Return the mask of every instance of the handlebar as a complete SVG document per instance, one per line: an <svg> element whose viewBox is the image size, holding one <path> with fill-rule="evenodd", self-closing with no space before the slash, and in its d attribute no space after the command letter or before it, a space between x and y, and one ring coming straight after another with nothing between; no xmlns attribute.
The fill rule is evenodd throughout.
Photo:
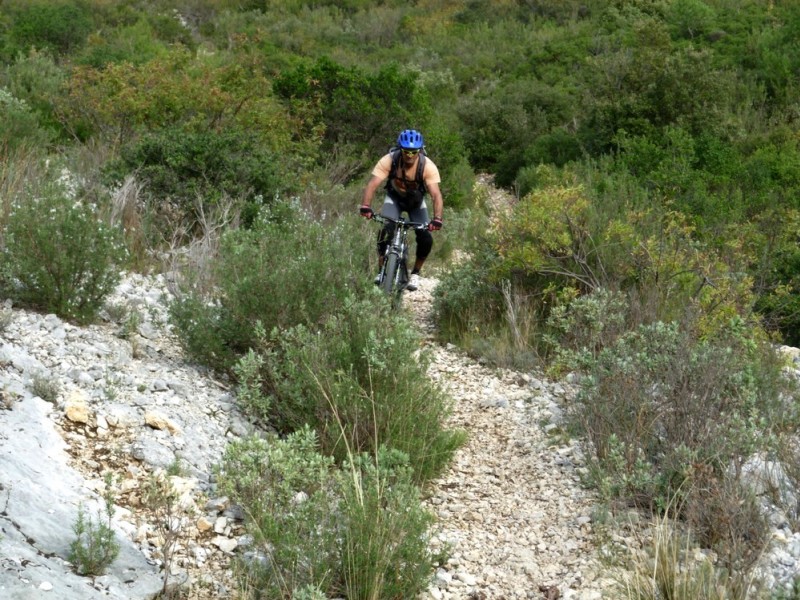
<svg viewBox="0 0 800 600"><path fill-rule="evenodd" d="M408 221L401 217L398 219L394 219L384 216L385 215L374 214L371 219L383 224L390 223L396 224L405 229L427 229L428 223L423 223Z"/></svg>

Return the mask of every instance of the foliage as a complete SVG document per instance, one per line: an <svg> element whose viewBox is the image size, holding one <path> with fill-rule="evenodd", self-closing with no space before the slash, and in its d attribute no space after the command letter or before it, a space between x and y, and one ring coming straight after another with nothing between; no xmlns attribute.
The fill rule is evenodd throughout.
<svg viewBox="0 0 800 600"><path fill-rule="evenodd" d="M34 145L46 144L49 140L50 134L41 127L37 116L25 101L14 97L7 89L0 87L0 110L5 115L0 124L0 147L14 151L25 144Z"/></svg>
<svg viewBox="0 0 800 600"><path fill-rule="evenodd" d="M194 61L185 49L176 48L142 64L110 63L100 68L85 66L73 68L67 87L67 95L58 106L64 126L78 137L101 136L118 144L129 139L137 130L154 133L173 127L199 133L214 131L222 134L227 127L246 129L270 151L291 147L298 153L306 152L303 142L291 145L292 123L271 96L263 94L267 81L254 65L247 62L226 64L209 59Z"/></svg>
<svg viewBox="0 0 800 600"><path fill-rule="evenodd" d="M100 68L109 63L120 63L124 62L136 65L148 62L167 55L169 49L169 45L159 40L153 24L144 18L140 18L135 23L103 32L94 33L88 37L86 46L78 58L78 63L96 68ZM177 27L177 19L172 19Z"/></svg>
<svg viewBox="0 0 800 600"><path fill-rule="evenodd" d="M31 392L40 398L54 405L57 405L57 401L62 390L58 378L50 377L44 374L36 374L31 381Z"/></svg>
<svg viewBox="0 0 800 600"><path fill-rule="evenodd" d="M250 349L238 361L234 366L233 370L238 382L237 401L245 412L251 414L260 419L267 420L271 407L271 399L262 392L263 380L262 371L264 367L265 360L263 356ZM260 321L256 326L258 335L263 338L264 335Z"/></svg>
<svg viewBox="0 0 800 600"><path fill-rule="evenodd" d="M381 448L372 455L353 455L340 471L335 469L330 459L319 453L314 433L305 427L285 439L269 441L253 438L237 441L226 450L220 477L221 485L245 511L254 541L250 556L239 564L239 574L245 585L271 597L293 596L301 590L344 595L350 598L395 597L412 597L425 588L432 571L432 560L427 550L426 535L432 517L420 506L419 493L413 484L407 456Z"/></svg>
<svg viewBox="0 0 800 600"><path fill-rule="evenodd" d="M409 457L401 452L381 447L374 455L362 454L353 457L342 469L340 482L345 510L345 527L342 552L342 565L345 596L349 598L414 598L427 589L433 571L432 558L427 546L428 531L433 522L433 515L421 506L419 489L414 485L414 470L410 465Z"/></svg>
<svg viewBox="0 0 800 600"><path fill-rule="evenodd" d="M314 328L337 312L347 297L363 295L369 284L359 257L364 257L368 245L363 231L355 228L355 222L343 220L331 227L312 220L296 205L283 201L264 208L249 230L229 230L223 235L218 255L212 266L213 296L208 298L202 290L186 289L171 306L171 316L181 343L190 355L205 364L221 370L229 370L241 354L258 346L258 337L253 325L260 321L265 332L306 324Z"/></svg>
<svg viewBox="0 0 800 600"><path fill-rule="evenodd" d="M144 487L142 500L156 520L156 530L159 536L163 575L161 593L162 597L168 597L168 588L176 551L182 539L186 534L185 523L180 513L180 496L164 472L150 474ZM179 470L180 464L174 464L175 470Z"/></svg>
<svg viewBox="0 0 800 600"><path fill-rule="evenodd" d="M79 574L86 576L97 576L102 575L118 556L120 548L111 525L114 512L114 496L111 490L112 475L107 473L105 479L106 488L104 496L105 521L98 519L96 523L91 517L86 515L83 505L79 506L77 519L73 526L76 538L70 545L68 560L72 563Z"/></svg>
<svg viewBox="0 0 800 600"><path fill-rule="evenodd" d="M460 103L459 112L463 138L469 140L467 147L470 161L477 168L495 173L498 185L507 186L513 184L520 169L529 165L536 165L542 162L564 164L581 156L581 150L574 135L557 126L570 120L575 102L574 92L561 86L545 84L537 80L520 78L513 80L499 88L493 87L478 93Z"/></svg>
<svg viewBox="0 0 800 600"><path fill-rule="evenodd" d="M4 293L18 302L57 314L62 317L84 323L92 321L102 307L105 298L115 287L119 279L119 266L123 264L126 254L117 232L99 219L98 208L75 199L62 182L53 181L45 183L34 196L19 200L13 205L4 230L5 246L3 250L1 280Z"/></svg>
<svg viewBox="0 0 800 600"><path fill-rule="evenodd" d="M547 317L548 333L545 338L554 348L551 360L551 370L556 373L561 369L568 371L575 369L583 370L590 367L598 358L601 351L615 343L629 329L628 316L628 303L622 293L615 293L600 287L592 293L580 296L573 290L565 289Z"/></svg>
<svg viewBox="0 0 800 600"><path fill-rule="evenodd" d="M320 125L324 131L322 152L332 152L338 148L366 148L371 155L382 155L395 140L398 132L407 128L425 129L430 117L429 99L424 88L417 84L415 74L390 63L372 75L354 67L347 68L324 56L311 65L302 64L293 70L281 74L273 84L276 95L289 101L292 112L310 112L313 120L305 126L313 128Z"/></svg>
<svg viewBox="0 0 800 600"><path fill-rule="evenodd" d="M437 321L440 325L441 335L447 338L459 339L473 334L479 337L487 333L482 327L493 322L501 315L501 300L499 283L494 283L490 276L495 259L492 253L483 248L477 248L471 260L451 264L440 276L440 283L434 291L434 309Z"/></svg>
<svg viewBox="0 0 800 600"><path fill-rule="evenodd" d="M61 93L61 87L67 76L66 70L59 66L47 51L32 49L26 54L19 53L0 73L0 85L4 86L13 98L25 105L32 115L36 116L36 128L49 131L47 136L43 130L33 136L33 143L40 145L45 144L53 134L52 130L60 129L55 112L55 104ZM31 116L18 115L7 119L9 128L12 122L19 136L16 140L9 137L8 143L17 144L21 138L31 135L21 125ZM14 111L9 106L7 115L12 116Z"/></svg>
<svg viewBox="0 0 800 600"><path fill-rule="evenodd" d="M245 222L249 224L263 199L269 200L278 195L285 183L279 171L279 162L275 154L259 143L257 137L237 128L230 128L220 131L193 132L182 127L171 127L148 134L122 149L120 163L108 167L108 176L116 181L127 172L135 171L145 190L145 197L154 201L154 206L166 216L191 223L197 222L223 198L233 198L243 207Z"/></svg>
<svg viewBox="0 0 800 600"><path fill-rule="evenodd" d="M15 56L18 52L27 53L30 48L47 48L58 53L69 53L84 43L93 26L90 3L82 0L12 0L6 9L10 17L2 54L6 56Z"/></svg>
<svg viewBox="0 0 800 600"><path fill-rule="evenodd" d="M762 343L754 306L770 332L794 345L797 341L797 215L800 186L800 141L797 136L800 4L793 2L541 0L453 1L147 0L5 0L0 6L0 109L10 117L0 123L0 186L4 290L22 289L22 278L10 276L9 242L21 243L6 226L19 206L32 211L42 173L39 155L94 154L93 164L71 169L81 183L83 203L120 215L94 174L103 164L125 206L124 229L139 268L152 265L177 226L190 231L191 251L171 254L194 262L198 246L210 257L216 249L208 215L226 213L225 224L248 227L227 233L214 269L183 290L172 310L180 337L192 356L221 369L241 368L243 401L261 420L283 411L328 419L335 412L319 401L336 390L360 421L367 387L348 366L368 364L355 342L348 349L314 336L320 330L364 337L342 306L383 314L366 286L371 243L362 230L335 221L358 201L357 181L406 126L423 130L430 155L440 167L447 212L438 250L454 260L435 295L441 335L489 357L525 361L534 354L554 359L553 372L604 365L606 381L653 399L625 376L624 348L641 344L642 328L682 326L659 339L699 382L712 400L733 386L723 370L699 371L702 361L728 361L720 347L734 348L730 374L746 372L743 346ZM683 515L710 541L724 520L744 532L752 503L716 466L704 489L688 491ZM487 171L522 200L486 234L463 225L458 211L486 208L471 190L474 174ZM608 431L608 456L620 461L640 499L667 485L645 444L642 455ZM284 357L320 360L337 368L315 388L299 368L293 384L273 389L269 371L285 372ZM276 194L296 193L320 222L311 222L275 201ZM688 446L658 468L681 475L698 460ZM758 447L762 442L744 439L758 426L736 422L730 452ZM766 377L760 394L767 412L772 392ZM251 347L263 361L238 362ZM686 347L683 356L668 343L670 334ZM405 337L383 330L375 343ZM273 403L278 392L292 398L293 405ZM748 383L737 400L755 394Z"/></svg>
<svg viewBox="0 0 800 600"><path fill-rule="evenodd" d="M775 431L790 431L796 418L782 398L787 381L782 375L770 347L754 342L755 334L736 320L708 337L700 337L689 320L683 324L657 322L623 333L602 348L584 367L580 393L571 416L586 436L593 458L593 481L610 498L661 511L675 497L678 514L689 521L701 544L714 548L729 569L749 569L758 555L758 542L764 539L757 504L751 502L739 478L744 458L776 447Z"/></svg>
<svg viewBox="0 0 800 600"><path fill-rule="evenodd" d="M796 233L800 216L796 210L765 211L758 219L759 241L759 252L753 254L761 258L753 269L757 274L755 282L758 298L755 306L759 313L764 316L765 323L769 330L782 332L784 343L794 346L800 346L800 250L797 245Z"/></svg>
<svg viewBox="0 0 800 600"><path fill-rule="evenodd" d="M378 445L401 451L410 457L416 482L424 482L440 474L464 440L463 432L444 430L444 423L449 412L449 402L445 394L427 379L425 357L418 357L419 347L416 333L390 309L380 294L376 293L372 297L359 301L348 300L319 327L298 326L284 329L271 340L268 353L263 352L268 367L264 379L270 402L272 424L284 431L293 431L308 423L318 432L322 450L343 462L349 453L368 451Z"/></svg>
<svg viewBox="0 0 800 600"><path fill-rule="evenodd" d="M255 438L247 438L229 445L224 455L220 478L221 485L245 511L253 541L250 562L241 566L242 576L250 580L252 585L270 597L285 597L294 589L313 584L329 587L336 572L339 503L340 499L335 490L332 460L317 451L316 437L310 429L303 429L283 440L268 441Z"/></svg>
<svg viewBox="0 0 800 600"><path fill-rule="evenodd" d="M583 293L603 288L622 291L635 298L638 322L677 318L689 307L698 307L704 311L703 327L711 329L737 315L748 317L752 306L751 280L742 274L742 247L738 246L738 254L731 250L725 257L698 241L695 229L680 212L655 208L638 209L626 203L615 206L593 199L582 186L551 184L540 187L519 202L512 213L499 221L494 243L498 260L495 278L513 276L518 280L547 291L551 285L557 290L574 288Z"/></svg>

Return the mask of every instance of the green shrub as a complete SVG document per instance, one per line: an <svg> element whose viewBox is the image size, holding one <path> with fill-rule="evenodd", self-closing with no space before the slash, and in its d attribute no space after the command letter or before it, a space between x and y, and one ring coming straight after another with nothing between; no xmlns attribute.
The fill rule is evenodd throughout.
<svg viewBox="0 0 800 600"><path fill-rule="evenodd" d="M350 453L369 451L377 445L399 450L410 457L417 482L432 479L445 468L464 439L463 432L444 430L444 423L449 411L449 402L444 393L427 378L424 357L418 358L419 348L418 335L403 318L391 312L384 298L375 290L372 298L357 301L349 300L320 327L301 326L276 332L264 354L268 368L264 380L270 403L270 422L283 431L293 431L308 423L317 431L323 451L336 457L342 463Z"/></svg>
<svg viewBox="0 0 800 600"><path fill-rule="evenodd" d="M40 126L39 118L25 101L14 97L7 89L0 87L0 112L4 113L4 117L0 122L0 148L12 151L19 149L22 145L46 145L53 135Z"/></svg>
<svg viewBox="0 0 800 600"><path fill-rule="evenodd" d="M41 128L54 132L61 129L55 113L55 103L61 93L61 87L67 76L66 70L59 66L50 54L42 50L32 49L27 53L17 55L13 61L5 67L0 75L0 86L5 86L14 98L25 103L36 117ZM35 143L44 144L47 138L34 138ZM17 119L8 119L13 122Z"/></svg>
<svg viewBox="0 0 800 600"><path fill-rule="evenodd" d="M92 321L102 307L106 296L112 292L119 280L119 268L126 258L126 252L120 241L119 233L99 220L97 208L75 199L62 183L44 184L38 195L15 202L7 220L0 278L4 292L19 303L55 313L64 318L84 323Z"/></svg>
<svg viewBox="0 0 800 600"><path fill-rule="evenodd" d="M140 18L136 23L123 27L116 28L107 32L94 34L89 37L89 42L77 58L78 63L99 68L110 62L128 62L135 65L145 63L156 58L165 56L168 51L168 46L157 38L152 25L144 18Z"/></svg>
<svg viewBox="0 0 800 600"><path fill-rule="evenodd" d="M237 571L241 588L258 590L260 597L293 597L302 590L324 592L327 596L345 596L349 598L412 598L426 586L432 571L432 560L427 550L426 537L432 517L420 504L419 492L413 484L407 456L382 449L370 456L365 454L354 456L339 470L318 451L315 436L307 427L282 440L247 439L235 442L226 450L220 474L220 485L248 515L248 528L254 540L252 549L238 563Z"/></svg>
<svg viewBox="0 0 800 600"><path fill-rule="evenodd" d="M326 57L310 65L304 64L282 73L275 81L273 87L276 94L290 103L290 109L299 116L310 112L318 122L309 125L324 125L323 151L330 152L342 145L352 145L369 150L363 166L372 168L372 156L381 156L394 141L399 131L411 127L424 131L430 116L430 102L425 89L417 83L415 74L395 64L388 64L372 74L355 67L347 68Z"/></svg>
<svg viewBox="0 0 800 600"><path fill-rule="evenodd" d="M623 295L601 288L590 294L573 298L568 294L562 295L572 301L559 301L552 309L547 319L550 330L545 339L554 347L551 363L552 370L581 370L591 366L598 356L602 349L614 344L628 329L628 303Z"/></svg>
<svg viewBox="0 0 800 600"><path fill-rule="evenodd" d="M114 531L111 525L114 512L114 496L111 490L113 476L108 472L105 477L105 491L103 496L104 502L105 516L104 520L99 516L97 522L86 516L83 505L79 506L77 519L73 526L76 538L70 545L68 560L72 563L79 574L92 577L102 575L119 555L120 547L116 540Z"/></svg>
<svg viewBox="0 0 800 600"><path fill-rule="evenodd" d="M57 53L68 53L84 43L93 26L92 13L89 4L80 0L17 0L10 3L9 10L11 18L8 26L6 54L14 55L19 51L26 53L31 47L51 49Z"/></svg>
<svg viewBox="0 0 800 600"><path fill-rule="evenodd" d="M467 340L471 335L484 336L486 332L483 327L496 321L502 313L502 301L499 283L495 283L490 275L495 258L487 248L477 249L469 259L456 262L448 266L440 276L440 282L433 292L433 307L442 337L453 340Z"/></svg>
<svg viewBox="0 0 800 600"><path fill-rule="evenodd" d="M573 136L564 133L560 125L573 119L574 101L572 92L546 85L537 80L517 79L499 86L489 87L462 101L458 109L463 138L469 141L467 148L471 164L478 170L495 173L498 186L512 186L521 168L537 165L541 161L554 162L562 164L582 155Z"/></svg>
<svg viewBox="0 0 800 600"><path fill-rule="evenodd" d="M57 378L47 376L46 374L35 374L31 382L31 392L40 398L56 406L61 391L61 387Z"/></svg>
<svg viewBox="0 0 800 600"><path fill-rule="evenodd" d="M753 258L749 268L755 274L754 278L755 310L762 316L767 329L779 335L784 343L793 346L800 346L800 261L800 251L797 245L797 229L800 224L800 213L795 209L785 209L778 206L763 211L748 227L737 228L749 242Z"/></svg>
<svg viewBox="0 0 800 600"><path fill-rule="evenodd" d="M229 128L220 132L212 131L194 132L177 126L153 132L123 148L120 163L108 168L112 180L121 181L128 173L135 172L138 179L145 184L145 195L161 204L174 206L182 217L190 222L197 220L221 198L231 198L244 203L246 222L251 222L263 198L269 202L286 184L286 178L280 173L278 156L259 143L258 138L241 129Z"/></svg>
<svg viewBox="0 0 800 600"><path fill-rule="evenodd" d="M316 326L338 311L348 296L361 296L371 283L365 273L371 244L367 239L367 233L355 219L341 221L333 226L311 220L296 206L283 201L263 209L250 230L229 230L223 235L218 256L212 263L214 298L209 298L197 290L189 289L171 305L171 315L181 342L189 354L206 365L223 370L230 369L240 355L259 345L254 325L259 320L267 333L301 324Z"/></svg>

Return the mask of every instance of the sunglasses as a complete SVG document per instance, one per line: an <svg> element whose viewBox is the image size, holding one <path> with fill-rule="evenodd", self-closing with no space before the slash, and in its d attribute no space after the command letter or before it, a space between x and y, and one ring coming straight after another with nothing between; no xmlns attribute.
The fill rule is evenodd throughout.
<svg viewBox="0 0 800 600"><path fill-rule="evenodd" d="M419 149L415 150L403 149L402 152L407 156L413 156L418 154L419 153Z"/></svg>

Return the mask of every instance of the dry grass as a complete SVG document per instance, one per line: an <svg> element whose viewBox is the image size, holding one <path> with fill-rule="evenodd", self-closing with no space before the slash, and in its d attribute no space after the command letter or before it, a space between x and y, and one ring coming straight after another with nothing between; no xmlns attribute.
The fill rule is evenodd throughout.
<svg viewBox="0 0 800 600"><path fill-rule="evenodd" d="M745 574L728 571L718 565L713 555L703 551L694 544L691 533L685 530L668 514L655 520L651 539L642 544L643 550L632 557L628 570L617 573L620 592L625 600L747 600L755 590L755 582Z"/></svg>

